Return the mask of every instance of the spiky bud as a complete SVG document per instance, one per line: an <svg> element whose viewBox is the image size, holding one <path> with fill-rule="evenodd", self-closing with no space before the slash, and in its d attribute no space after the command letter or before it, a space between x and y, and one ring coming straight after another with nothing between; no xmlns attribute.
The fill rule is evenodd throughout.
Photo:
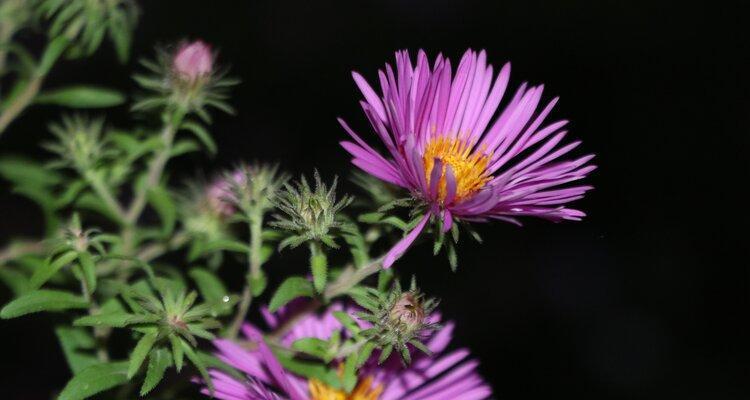
<svg viewBox="0 0 750 400"><path fill-rule="evenodd" d="M288 179L286 174L279 172L278 165L255 164L253 165L241 165L233 171L224 175L224 184L214 189L219 201L217 205L221 207L231 207L242 212L247 216L260 216L269 210L273 209L275 199L280 189Z"/></svg>
<svg viewBox="0 0 750 400"><path fill-rule="evenodd" d="M281 243L281 248L288 246L295 247L307 241L319 241L330 247L337 248L334 238L334 231L344 228L344 223L338 217L338 213L352 202L352 197L346 196L337 201L336 192L337 178L335 178L330 188L324 183L316 169L314 173L315 187L311 187L304 176L293 185L285 183L283 191L279 193L276 206L283 214L274 215L275 220L272 225L290 232L291 236Z"/></svg>
<svg viewBox="0 0 750 400"><path fill-rule="evenodd" d="M233 108L225 101L229 98L227 89L237 84L238 80L225 77L227 69L219 67L216 61L216 54L207 43L200 40L185 42L175 48L157 49L157 61L141 60L142 65L150 72L146 74L138 74L133 77L142 87L150 92L142 99L133 106L133 110L142 111L166 107L173 107L188 113L194 113L206 123L210 123L211 118L207 110L209 106L228 113L234 113Z"/></svg>
<svg viewBox="0 0 750 400"><path fill-rule="evenodd" d="M43 147L59 156L59 161L52 165L58 167L71 167L82 171L95 166L105 154L105 147L106 141L102 137L104 123L103 119L91 119L81 116L64 116L62 122L58 124L52 124L49 128L58 141L45 143Z"/></svg>
<svg viewBox="0 0 750 400"><path fill-rule="evenodd" d="M400 285L397 281L388 293L382 293L376 290L370 290L365 298L359 298L357 302L367 310L358 314L360 318L373 324L372 328L363 331L362 335L381 349L380 363L384 361L389 357L393 350L397 351L406 365L411 362L410 346L429 354L429 349L421 342L430 332L439 329L440 325L430 321L430 315L438 305L438 301L432 298L427 298L417 287L414 278L408 291L403 292Z"/></svg>

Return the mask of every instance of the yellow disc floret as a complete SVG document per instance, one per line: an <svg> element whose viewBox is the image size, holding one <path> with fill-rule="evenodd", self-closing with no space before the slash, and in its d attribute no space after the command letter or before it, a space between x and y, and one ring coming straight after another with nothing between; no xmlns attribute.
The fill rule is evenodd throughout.
<svg viewBox="0 0 750 400"><path fill-rule="evenodd" d="M352 392L348 394L342 390L333 388L318 380L313 378L308 381L309 390L311 396L311 400L377 400L383 390L382 385L377 385L373 387L373 381L372 377L367 377L360 381Z"/></svg>
<svg viewBox="0 0 750 400"><path fill-rule="evenodd" d="M435 158L440 159L443 165L438 186L438 197L442 203L445 199L447 190L446 175L447 166L450 165L456 180L456 188L455 201L457 202L467 198L484 187L492 178L487 169L491 157L478 149L472 152L472 147L461 139L441 136L432 139L427 143L423 156L424 167L427 182L429 187Z"/></svg>

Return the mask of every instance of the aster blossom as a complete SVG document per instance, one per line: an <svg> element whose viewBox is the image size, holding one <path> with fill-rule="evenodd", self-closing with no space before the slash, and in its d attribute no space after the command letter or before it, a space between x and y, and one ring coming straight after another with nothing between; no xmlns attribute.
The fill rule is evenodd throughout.
<svg viewBox="0 0 750 400"><path fill-rule="evenodd" d="M243 347L234 342L222 339L214 341L218 358L243 373L246 379L239 379L216 369L210 371L214 388L213 397L226 400L372 400L423 399L446 400L479 400L488 398L492 391L475 370L479 363L470 357L467 349L446 350L451 340L454 324L448 321L443 329L433 335L426 343L434 356L418 355L407 368L393 358L380 365L370 361L360 369L357 385L350 393L335 389L316 379L299 376L285 369L263 339L261 331L253 325L245 324L243 330L252 345ZM311 314L296 322L288 333L279 338L279 344L288 347L298 339L310 338L328 339L343 326L334 316L334 311L347 310L341 303L335 303L320 315ZM293 313L287 306L276 313L263 312L267 324L274 329L285 323ZM203 393L209 395L211 391L204 387Z"/></svg>
<svg viewBox="0 0 750 400"><path fill-rule="evenodd" d="M510 78L510 63L505 64L495 78L484 51L467 50L453 75L449 58L438 55L432 66L423 50L419 53L414 67L407 51L396 52L396 71L388 64L378 73L381 93L377 93L358 72L353 72L353 78L365 98L361 105L370 123L387 150L387 156L371 147L341 119L338 120L354 141L342 141L341 145L353 156L353 164L379 179L406 189L425 206L426 212L410 233L394 246L384 259L384 267L390 267L421 234L431 217L445 233L453 227L454 221L477 221L500 220L520 225L519 217L534 216L553 221L580 220L585 214L580 210L569 208L565 204L581 198L592 187L585 185L562 186L581 179L597 167L588 164L593 155L567 160L559 159L579 145L578 140L561 146L566 133L564 120L542 125L559 98L554 98L538 111L544 87L522 84L504 107L499 108Z"/></svg>

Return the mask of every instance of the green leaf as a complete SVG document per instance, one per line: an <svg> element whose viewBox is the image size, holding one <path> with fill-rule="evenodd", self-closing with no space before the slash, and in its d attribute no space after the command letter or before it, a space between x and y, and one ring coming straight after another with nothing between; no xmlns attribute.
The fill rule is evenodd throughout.
<svg viewBox="0 0 750 400"><path fill-rule="evenodd" d="M269 304L269 311L274 312L294 299L303 296L312 297L313 293L313 288L310 281L302 277L290 277L281 284L273 296Z"/></svg>
<svg viewBox="0 0 750 400"><path fill-rule="evenodd" d="M72 378L65 387L59 396L57 400L82 400L99 393L125 383L128 381L127 374L128 362L113 362L94 365L86 368L81 371Z"/></svg>
<svg viewBox="0 0 750 400"><path fill-rule="evenodd" d="M264 291L267 285L267 277L261 270L259 276L256 277L250 276L248 282L250 286L253 296L256 297L260 296Z"/></svg>
<svg viewBox="0 0 750 400"><path fill-rule="evenodd" d="M63 267L69 264L78 257L78 253L71 250L64 253L55 259L53 260L47 260L43 266L35 271L30 280L30 287L34 289L41 287L46 282Z"/></svg>
<svg viewBox="0 0 750 400"><path fill-rule="evenodd" d="M149 356L149 360L145 379L140 391L140 395L144 396L156 387L163 378L165 371L172 363L172 357L168 349L161 348L157 348L152 350Z"/></svg>
<svg viewBox="0 0 750 400"><path fill-rule="evenodd" d="M305 353L321 359L327 359L328 355L329 345L327 341L317 338L310 337L306 337L297 340L293 342L291 348L297 351Z"/></svg>
<svg viewBox="0 0 750 400"><path fill-rule="evenodd" d="M180 372L183 366L184 362L184 353L180 339L174 335L170 335L169 338L172 349L173 356L174 362L177 372Z"/></svg>
<svg viewBox="0 0 750 400"><path fill-rule="evenodd" d="M200 124L188 121L182 124L182 128L191 132L197 137L206 148L212 156L217 152L217 147L213 139L208 131Z"/></svg>
<svg viewBox="0 0 750 400"><path fill-rule="evenodd" d="M26 186L44 187L54 185L60 183L63 179L61 175L56 172L42 166L34 160L19 157L10 156L0 158L0 176L17 184L22 184Z"/></svg>
<svg viewBox="0 0 750 400"><path fill-rule="evenodd" d="M359 324L347 313L343 311L336 311L332 313L336 319L348 330L353 334L356 335L361 331Z"/></svg>
<svg viewBox="0 0 750 400"><path fill-rule="evenodd" d="M216 310L222 314L228 313L232 309L224 301L224 297L227 296L228 292L226 288L219 278L212 272L203 268L194 268L190 270L189 275L195 282L201 295L206 302L217 305Z"/></svg>
<svg viewBox="0 0 750 400"><path fill-rule="evenodd" d="M158 316L151 315L133 314L122 312L112 312L93 315L89 315L76 319L73 323L74 326L105 326L121 328L132 324L145 323L150 323L158 321Z"/></svg>
<svg viewBox="0 0 750 400"><path fill-rule="evenodd" d="M44 311L60 311L68 309L80 309L88 307L88 302L83 298L68 292L53 290L37 290L28 293L16 299L4 306L0 313L0 317L4 319L8 319L32 313Z"/></svg>
<svg viewBox="0 0 750 400"><path fill-rule="evenodd" d="M376 343L371 341L367 341L361 348L358 354L357 366L360 367L368 361L373 351L376 347Z"/></svg>
<svg viewBox="0 0 750 400"><path fill-rule="evenodd" d="M89 294L93 294L95 292L97 285L96 275L95 264L93 257L90 252L84 251L79 253L78 254L78 259L81 266L82 270Z"/></svg>
<svg viewBox="0 0 750 400"><path fill-rule="evenodd" d="M26 275L19 271L12 269L7 266L0 266L0 280L8 286L15 296L19 296L24 294L30 290L29 284L29 280Z"/></svg>
<svg viewBox="0 0 750 400"><path fill-rule="evenodd" d="M238 241L229 239L219 239L221 240L216 240L206 243L201 250L202 250L203 254L210 253L218 251L229 251L243 253L249 253L250 249L248 245Z"/></svg>
<svg viewBox="0 0 750 400"><path fill-rule="evenodd" d="M357 381L356 371L357 365L357 361L358 357L356 353L351 353L347 358L344 365L343 372L342 380L344 389L345 392L349 393L353 390L356 385Z"/></svg>
<svg viewBox="0 0 750 400"><path fill-rule="evenodd" d="M65 357L72 372L76 374L87 367L97 364L100 362L92 352L96 345L95 340L87 330L83 328L77 328L65 326L60 326L55 329L55 333L59 341Z"/></svg>
<svg viewBox="0 0 750 400"><path fill-rule="evenodd" d="M180 155L199 150L200 146L196 142L192 140L178 140L173 146L170 152L170 157L176 157Z"/></svg>
<svg viewBox="0 0 750 400"><path fill-rule="evenodd" d="M310 260L311 266L311 273L312 271L314 286L317 293L322 293L326 285L328 276L328 264L326 254L320 250L319 246L315 244L311 244L311 256Z"/></svg>
<svg viewBox="0 0 750 400"><path fill-rule="evenodd" d="M59 36L52 40L45 49L38 64L36 74L39 76L43 76L47 74L57 60L62 54L68 46L69 40L63 36Z"/></svg>
<svg viewBox="0 0 750 400"><path fill-rule="evenodd" d="M162 234L165 236L169 235L173 230L175 225L177 214L175 204L169 192L161 186L156 186L149 189L148 194L148 200L161 219L162 225Z"/></svg>
<svg viewBox="0 0 750 400"><path fill-rule="evenodd" d="M206 384L209 388L210 392L213 393L214 387L210 375L209 375L205 364L203 360L199 357L197 355L189 344L185 340L179 339L185 354L191 362L198 370L202 378Z"/></svg>
<svg viewBox="0 0 750 400"><path fill-rule="evenodd" d="M157 340L158 336L158 331L155 331L148 333L141 338L138 342L131 355L130 361L127 373L128 379L131 379L138 371L141 365Z"/></svg>
<svg viewBox="0 0 750 400"><path fill-rule="evenodd" d="M125 98L120 92L107 88L92 86L76 85L47 91L40 94L36 97L36 103L41 104L49 104L74 108L100 108L113 107L124 103Z"/></svg>

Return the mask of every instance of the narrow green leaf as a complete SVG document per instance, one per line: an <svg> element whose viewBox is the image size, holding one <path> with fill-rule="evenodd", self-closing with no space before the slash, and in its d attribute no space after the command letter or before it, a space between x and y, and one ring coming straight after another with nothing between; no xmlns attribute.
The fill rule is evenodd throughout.
<svg viewBox="0 0 750 400"><path fill-rule="evenodd" d="M27 293L30 289L28 277L21 272L11 268L8 266L0 266L0 280L13 292L14 296L19 296Z"/></svg>
<svg viewBox="0 0 750 400"><path fill-rule="evenodd" d="M246 253L250 252L250 247L246 244L235 240L227 239L221 239L206 243L201 249L204 254L219 251L229 251L233 252Z"/></svg>
<svg viewBox="0 0 750 400"><path fill-rule="evenodd" d="M45 91L37 96L35 100L37 104L49 104L74 108L102 108L113 107L124 103L125 98L120 92L110 89L102 87L92 86L77 85Z"/></svg>
<svg viewBox="0 0 750 400"><path fill-rule="evenodd" d="M203 360L196 354L191 346L184 340L180 339L181 346L184 352L187 357L191 362L198 370L202 378L212 393L214 389L212 381L205 364Z"/></svg>
<svg viewBox="0 0 750 400"><path fill-rule="evenodd" d="M260 296L264 291L267 285L267 278L265 274L260 270L260 275L256 277L249 276L249 283L253 296L256 297Z"/></svg>
<svg viewBox="0 0 750 400"><path fill-rule="evenodd" d="M156 341L158 337L158 331L153 331L143 336L138 342L131 355L127 375L128 379L131 379L137 372Z"/></svg>
<svg viewBox="0 0 750 400"><path fill-rule="evenodd" d="M81 266L84 277L90 295L95 292L97 285L96 275L95 264L93 257L90 252L85 251L78 253L78 260Z"/></svg>
<svg viewBox="0 0 750 400"><path fill-rule="evenodd" d="M53 290L37 290L28 293L16 299L4 306L0 313L0 317L4 319L8 319L32 313L44 311L60 311L68 309L80 309L88 307L88 302L83 298L68 292Z"/></svg>
<svg viewBox="0 0 750 400"><path fill-rule="evenodd" d="M176 210L177 208L169 192L161 186L155 186L148 190L148 200L161 219L162 225L162 234L165 236L169 235L173 230L175 225L177 214Z"/></svg>
<svg viewBox="0 0 750 400"><path fill-rule="evenodd" d="M360 367L366 363L369 359L373 351L376 347L376 344L374 342L368 341L361 347L358 356L357 366Z"/></svg>
<svg viewBox="0 0 750 400"><path fill-rule="evenodd" d="M222 300L224 296L226 296L228 292L226 288L219 278L212 272L203 268L194 268L189 271L189 276L195 281L201 295L206 301L213 302L218 302Z"/></svg>
<svg viewBox="0 0 750 400"><path fill-rule="evenodd" d="M348 330L353 334L356 335L360 333L361 329L358 323L347 313L343 311L334 311L333 314L336 319Z"/></svg>
<svg viewBox="0 0 750 400"><path fill-rule="evenodd" d="M46 282L63 267L69 264L79 256L76 252L71 250L64 253L53 260L49 260L40 268L35 271L30 280L30 287L34 289L41 287Z"/></svg>
<svg viewBox="0 0 750 400"><path fill-rule="evenodd" d="M184 362L184 353L180 339L174 335L170 335L169 338L172 349L173 357L176 370L180 372L183 366Z"/></svg>
<svg viewBox="0 0 750 400"><path fill-rule="evenodd" d="M122 312L112 312L86 316L76 319L73 324L75 326L104 326L121 328L132 324L145 323L150 323L158 321L158 316L149 315L133 314Z"/></svg>
<svg viewBox="0 0 750 400"><path fill-rule="evenodd" d="M356 353L351 353L347 358L344 364L342 380L344 389L345 392L349 393L353 390L356 385L357 381L356 371L357 367L357 358L358 358Z"/></svg>
<svg viewBox="0 0 750 400"><path fill-rule="evenodd" d="M61 175L54 171L52 171L33 160L20 157L8 156L0 158L0 176L17 184L22 184L30 186L50 186L60 183L63 179Z"/></svg>
<svg viewBox="0 0 750 400"><path fill-rule="evenodd" d="M156 387L163 378L165 371L172 363L172 357L168 349L162 348L157 348L152 350L149 356L149 360L145 379L140 391L140 395L144 396Z"/></svg>
<svg viewBox="0 0 750 400"><path fill-rule="evenodd" d="M89 366L78 373L69 381L59 396L57 400L82 400L104 391L128 382L127 374L128 362L114 362Z"/></svg>
<svg viewBox="0 0 750 400"><path fill-rule="evenodd" d="M297 351L302 352L321 359L326 359L328 355L328 350L329 346L327 341L317 338L310 337L306 337L297 340L291 344L292 349Z"/></svg>
<svg viewBox="0 0 750 400"><path fill-rule="evenodd" d="M47 74L57 60L65 50L69 44L69 40L63 36L60 36L53 39L47 46L42 55L36 71L38 76L43 76Z"/></svg>
<svg viewBox="0 0 750 400"><path fill-rule="evenodd" d="M201 142L212 155L217 152L217 148L216 144L208 131L200 124L188 121L182 124L182 128L187 130L193 133Z"/></svg>
<svg viewBox="0 0 750 400"><path fill-rule="evenodd" d="M97 364L100 362L92 352L96 345L95 340L88 331L87 329L67 326L58 326L55 331L67 362L74 375L87 367Z"/></svg>
<svg viewBox="0 0 750 400"><path fill-rule="evenodd" d="M274 312L296 298L304 296L308 297L312 297L313 293L313 288L310 281L301 277L290 277L281 284L273 296L269 304L269 311Z"/></svg>

